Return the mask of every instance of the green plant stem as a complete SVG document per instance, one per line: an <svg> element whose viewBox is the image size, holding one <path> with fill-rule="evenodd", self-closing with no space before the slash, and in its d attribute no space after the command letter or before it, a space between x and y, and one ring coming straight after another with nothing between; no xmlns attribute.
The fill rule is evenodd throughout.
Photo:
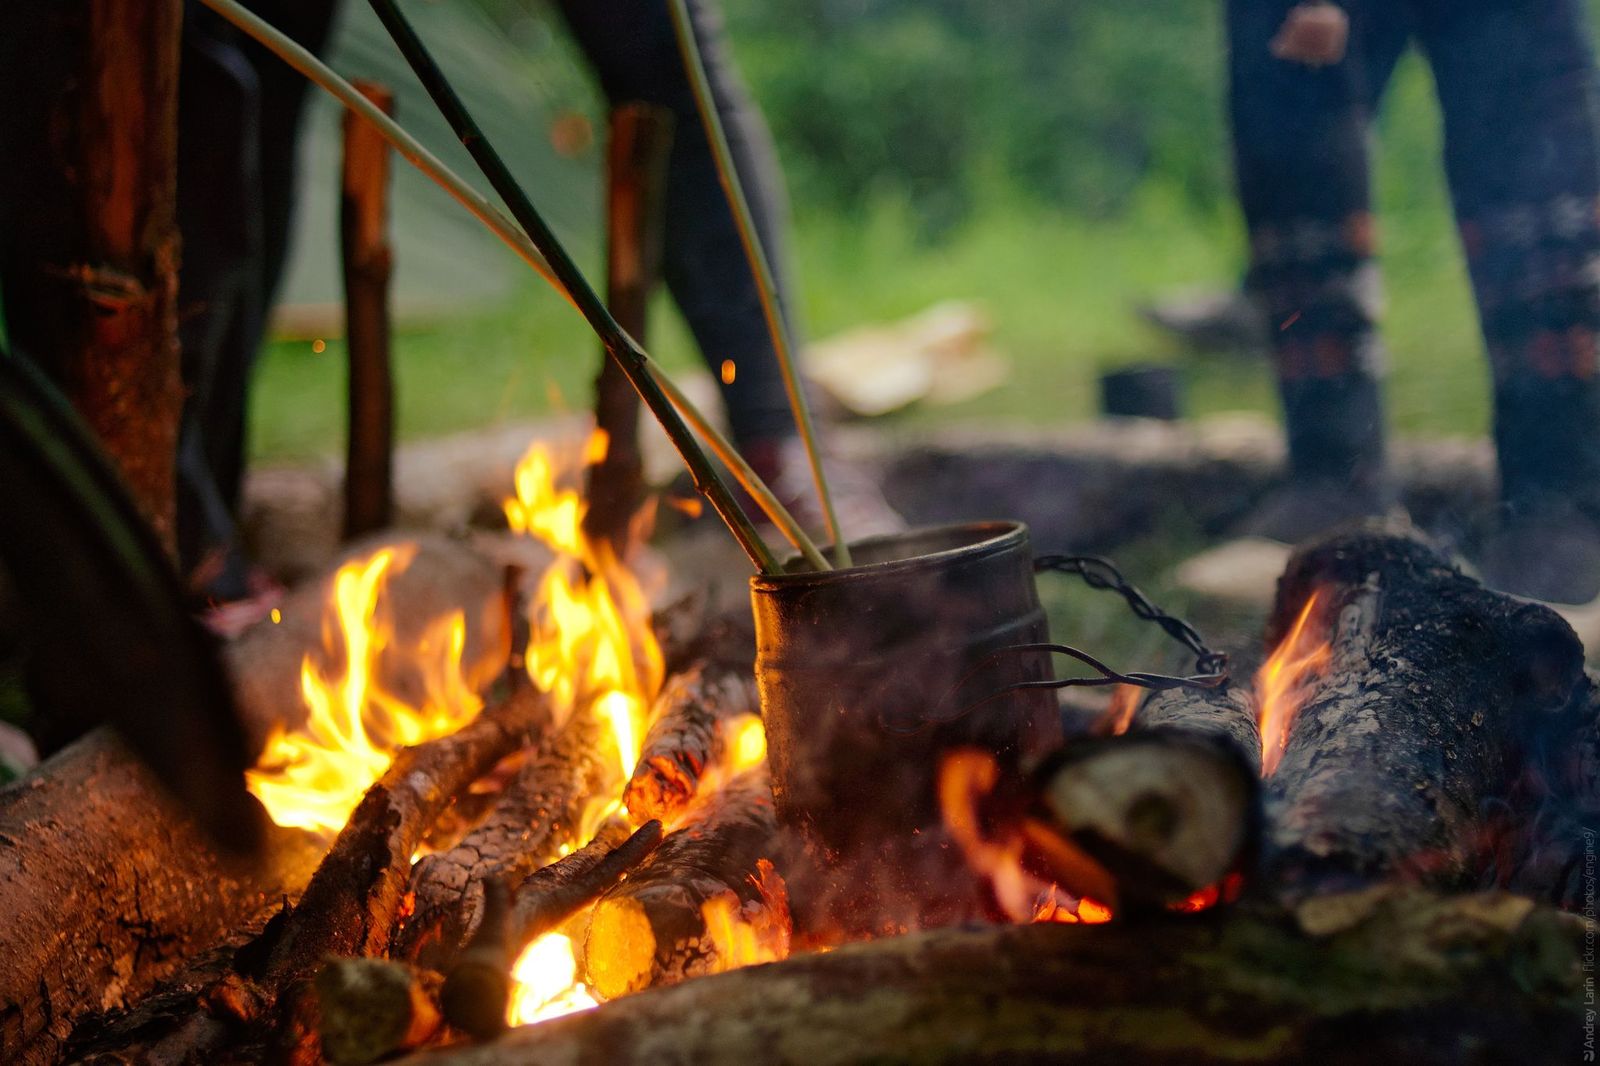
<svg viewBox="0 0 1600 1066"><path fill-rule="evenodd" d="M753 563L762 573L778 572L779 563L754 528L651 375L648 356L610 317L552 234L548 239L581 287L577 292L560 277L528 234L521 231L487 201L343 79L306 50L233 0L202 0L211 8L379 129L400 155L444 188L516 252L589 321L672 440L695 479L697 489L705 495ZM580 304L579 292L587 293L614 332L610 337L595 326L594 318Z"/></svg>
<svg viewBox="0 0 1600 1066"><path fill-rule="evenodd" d="M667 434L694 477L696 483L758 569L769 574L778 568L777 561L674 407L649 372L649 358L643 349L616 321L480 129L421 40L393 0L370 0L370 4L436 106L533 244L544 255L562 286Z"/></svg>
<svg viewBox="0 0 1600 1066"><path fill-rule="evenodd" d="M810 537L721 432L702 415L672 381L652 364L651 371L659 385L713 452L729 469L740 484L785 537L817 571L826 571L832 568Z"/></svg>
<svg viewBox="0 0 1600 1066"><path fill-rule="evenodd" d="M401 156L431 178L507 244L543 278L567 297L546 261L525 234L487 200L343 78L322 63L317 57L233 0L202 0L205 4L283 60L287 64L373 125Z"/></svg>
<svg viewBox="0 0 1600 1066"><path fill-rule="evenodd" d="M719 180L732 209L743 249L756 281L762 309L780 367L788 397L811 469L839 567L851 566L849 550L839 525L815 435L810 409L792 357L788 331L777 301L776 283L758 236L730 151L704 67L698 43L684 0L670 0L670 8L682 57L712 153Z"/></svg>

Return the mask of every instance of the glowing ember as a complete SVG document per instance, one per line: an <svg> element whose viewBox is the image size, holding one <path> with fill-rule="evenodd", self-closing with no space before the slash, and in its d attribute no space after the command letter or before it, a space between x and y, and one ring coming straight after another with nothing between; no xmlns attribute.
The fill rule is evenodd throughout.
<svg viewBox="0 0 1600 1066"><path fill-rule="evenodd" d="M1259 728L1262 747L1262 774L1269 777L1278 767L1295 718L1331 659L1331 646L1326 633L1309 625L1320 594L1314 592L1308 599L1291 630L1260 669L1255 677L1255 691L1259 706Z"/></svg>
<svg viewBox="0 0 1600 1066"><path fill-rule="evenodd" d="M514 1025L529 1024L558 1017L595 1006L597 1002L577 979L577 968L571 938L558 933L552 933L533 941L516 961L512 974L515 983L510 1009L510 1022Z"/></svg>
<svg viewBox="0 0 1600 1066"><path fill-rule="evenodd" d="M465 621L459 611L433 622L415 648L396 649L393 624L384 608L382 592L389 575L403 569L413 554L412 548L385 548L366 558L350 562L336 571L325 623L324 655L339 667L322 666L309 654L301 666L301 693L308 713L304 725L292 731L275 731L255 769L247 773L248 785L276 823L332 835L342 828L366 789L387 769L398 749L451 733L475 716L482 707L474 682L462 673ZM423 696L412 702L384 689L376 673L381 658L400 652L419 669Z"/></svg>

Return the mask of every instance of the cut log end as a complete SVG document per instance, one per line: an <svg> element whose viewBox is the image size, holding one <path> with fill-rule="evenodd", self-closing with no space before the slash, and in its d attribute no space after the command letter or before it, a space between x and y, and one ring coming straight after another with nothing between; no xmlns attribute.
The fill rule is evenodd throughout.
<svg viewBox="0 0 1600 1066"><path fill-rule="evenodd" d="M1239 867L1255 836L1257 783L1249 768L1226 744L1162 730L1082 743L1044 771L1037 810L1049 827L1080 846L1112 875L1120 900L1161 905L1177 902L1219 881Z"/></svg>
<svg viewBox="0 0 1600 1066"><path fill-rule="evenodd" d="M352 958L335 960L324 966L315 979L320 1019L321 1047L329 1062L336 1064L365 1064L426 1043L439 1029L442 1021L437 1001L441 979L438 974L383 960Z"/></svg>

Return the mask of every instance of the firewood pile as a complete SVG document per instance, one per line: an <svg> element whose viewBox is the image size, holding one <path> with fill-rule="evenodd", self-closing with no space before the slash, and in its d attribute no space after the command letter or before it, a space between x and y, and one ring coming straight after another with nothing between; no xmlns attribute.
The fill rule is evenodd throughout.
<svg viewBox="0 0 1600 1066"><path fill-rule="evenodd" d="M278 826L265 853L246 863L219 853L109 732L89 734L0 796L0 887L12 912L0 936L0 1058L22 1062L373 1062L417 1053L424 1062L922 1061L1168 1057L1189 1061L1538 1061L1582 1053L1586 900L1592 900L1600 697L1572 631L1548 609L1486 590L1413 535L1371 527L1301 548L1283 573L1257 673L1213 690L1122 691L1099 726L1023 772L998 772L992 752L954 749L939 769L939 818L916 845L966 870L967 924L831 945L796 923L785 881L806 864L839 860L807 853L776 819L761 739L749 624L686 601L653 616L655 682L631 748L621 753L611 694L584 702L539 679L541 629L516 635L498 568L470 545L430 541L397 578L391 610L463 616L460 670L482 683L483 707L453 730L402 744L332 832ZM315 620L336 578L285 602L281 620L247 631L228 656L257 740L270 750L307 712L284 693L284 668L322 638ZM393 657L377 662L381 691L428 688Z"/></svg>

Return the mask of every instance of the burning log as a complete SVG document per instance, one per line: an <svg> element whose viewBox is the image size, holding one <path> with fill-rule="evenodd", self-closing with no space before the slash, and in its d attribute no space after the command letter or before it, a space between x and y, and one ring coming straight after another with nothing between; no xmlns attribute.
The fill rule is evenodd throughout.
<svg viewBox="0 0 1600 1066"><path fill-rule="evenodd" d="M53 1062L78 1019L96 1011L126 1006L239 929L256 925L306 883L323 849L315 839L297 831L272 832L263 862L247 866L224 860L142 764L109 729L98 729L74 743L0 794L0 893L8 918L0 924L0 1061Z"/></svg>
<svg viewBox="0 0 1600 1066"><path fill-rule="evenodd" d="M682 827L667 837L642 866L597 902L583 947L582 968L589 986L600 998L610 998L720 970L750 958L737 958L736 932L750 931L768 957L782 957L787 951L789 918L782 883L766 858L772 851L776 827L769 781L764 768L743 773L691 811Z"/></svg>
<svg viewBox="0 0 1600 1066"><path fill-rule="evenodd" d="M480 1039L488 1039L505 1029L511 987L509 968L524 946L561 925L613 887L645 859L661 840L661 822L651 821L629 836L623 823L614 820L590 844L529 876L508 903L502 890L487 893L484 916L477 935L447 974L442 997L445 1016L452 1024Z"/></svg>
<svg viewBox="0 0 1600 1066"><path fill-rule="evenodd" d="M418 1048L439 1032L443 1023L437 1002L442 978L437 973L386 960L356 958L333 960L315 976L322 1050L328 1061L337 1064L367 1064L398 1052Z"/></svg>
<svg viewBox="0 0 1600 1066"><path fill-rule="evenodd" d="M409 883L412 858L426 831L455 796L527 740L548 715L544 694L526 687L503 702L487 708L456 733L400 752L382 778L368 790L293 910L270 936L261 985L270 994L310 975L327 955L378 955L387 947Z"/></svg>
<svg viewBox="0 0 1600 1066"><path fill-rule="evenodd" d="M688 808L708 767L718 765L728 744L730 727L757 714L759 702L749 671L723 670L701 662L669 680L658 697L638 764L624 792L624 804L635 820L658 819L672 825Z"/></svg>
<svg viewBox="0 0 1600 1066"><path fill-rule="evenodd" d="M1274 890L1290 899L1399 877L1442 888L1471 886L1483 871L1484 811L1511 792L1524 764L1525 738L1534 724L1549 721L1581 694L1583 650L1567 623L1548 608L1484 589L1418 539L1373 527L1331 537L1297 551L1281 581L1268 635L1279 645L1297 628L1323 634L1328 642L1325 669L1298 712L1263 697L1263 732L1287 737L1274 773L1268 744L1266 876Z"/></svg>
<svg viewBox="0 0 1600 1066"><path fill-rule="evenodd" d="M1453 1065L1462 1061L1577 1062L1585 1032L1571 1005L1582 992L1582 922L1504 893L1442 898L1414 890L1389 889L1308 901L1292 914L1234 909L1213 918L1092 926L1051 924L939 930L842 947L631 996L582 1014L512 1031L491 1046L451 1048L411 1066L498 1066L503 1063L592 1061L600 1054L610 1066L652 1066L664 1062L795 1062L815 1066L865 1062L1005 1061L1386 1062Z"/></svg>
<svg viewBox="0 0 1600 1066"><path fill-rule="evenodd" d="M591 713L581 712L537 748L501 796L486 820L449 850L422 857L412 871L410 883L415 902L413 912L395 938L390 955L441 970L459 953L478 922L484 903L484 885L493 879L513 885L556 858L561 845L577 837L586 807L605 785L616 780L616 757L603 742L602 731Z"/></svg>

